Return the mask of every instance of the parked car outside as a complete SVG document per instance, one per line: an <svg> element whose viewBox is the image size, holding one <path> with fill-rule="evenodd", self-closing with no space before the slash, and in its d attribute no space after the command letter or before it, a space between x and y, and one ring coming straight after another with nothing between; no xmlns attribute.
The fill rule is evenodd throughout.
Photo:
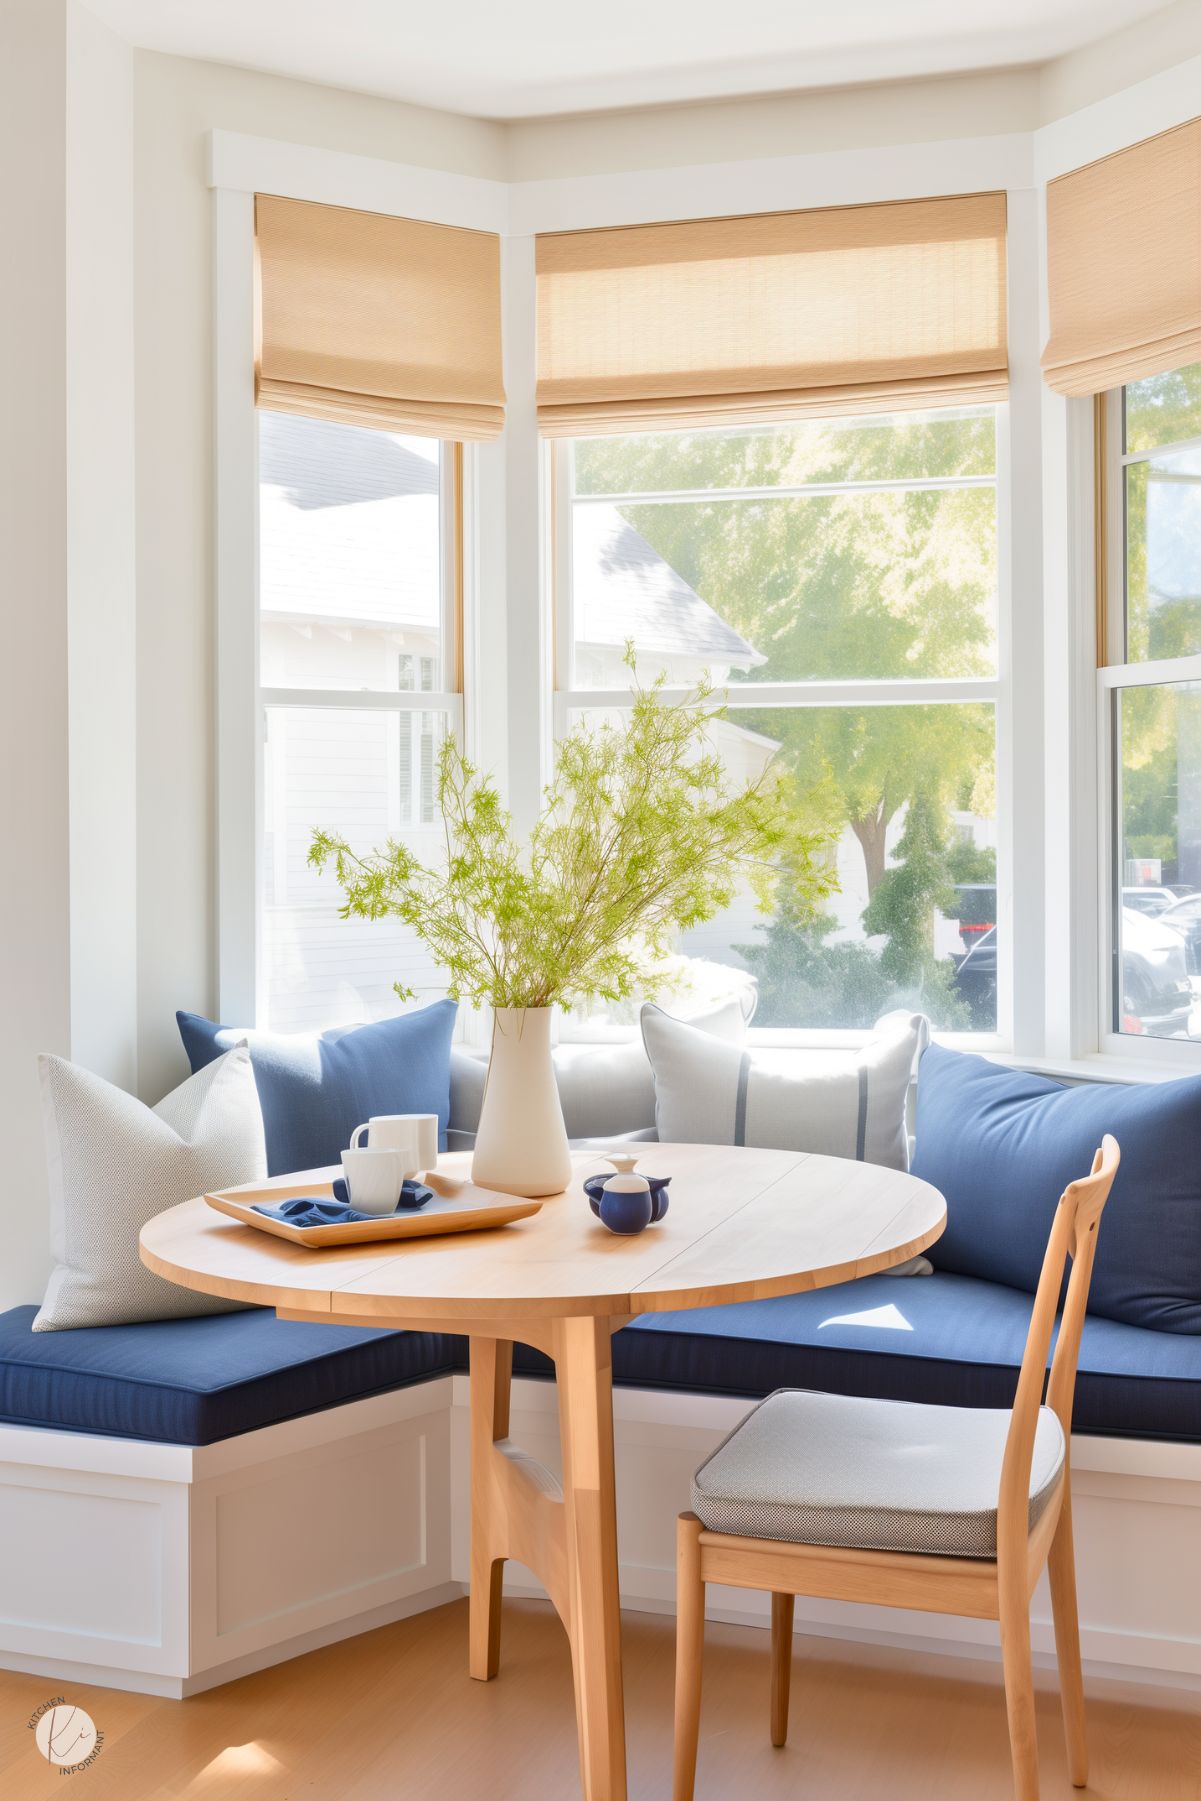
<svg viewBox="0 0 1201 1801"><path fill-rule="evenodd" d="M1123 989L1119 1029L1125 1033L1163 1037L1189 1037L1191 1017L1195 1001L1185 950L1179 932L1164 925L1162 915L1151 918L1125 907L1120 918Z"/></svg>
<svg viewBox="0 0 1201 1801"><path fill-rule="evenodd" d="M1201 894L1191 893L1185 897L1174 901L1157 916L1158 923L1170 928L1180 935L1185 944L1187 967L1191 973L1201 972Z"/></svg>
<svg viewBox="0 0 1201 1801"><path fill-rule="evenodd" d="M956 913L963 952L969 953L982 937L994 929L996 921L996 883L958 883L955 888L958 903Z"/></svg>
<svg viewBox="0 0 1201 1801"><path fill-rule="evenodd" d="M1129 1034L1188 1038L1195 1000L1181 934L1126 906L1122 910L1122 985L1120 1029ZM977 940L958 968L955 986L968 1005L974 1029L986 1029L996 1017L997 952L995 927Z"/></svg>
<svg viewBox="0 0 1201 1801"><path fill-rule="evenodd" d="M1147 886L1143 887L1129 886L1122 889L1122 904L1141 913L1154 916L1161 913L1176 902L1177 898L1172 889L1166 886Z"/></svg>

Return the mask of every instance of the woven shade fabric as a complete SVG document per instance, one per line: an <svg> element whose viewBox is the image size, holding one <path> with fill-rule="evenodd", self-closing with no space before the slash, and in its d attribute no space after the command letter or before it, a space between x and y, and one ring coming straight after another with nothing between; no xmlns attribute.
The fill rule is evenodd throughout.
<svg viewBox="0 0 1201 1801"><path fill-rule="evenodd" d="M268 409L447 439L486 439L498 436L504 424L498 236L493 234L259 194L256 198L260 341L256 375L257 403Z"/></svg>
<svg viewBox="0 0 1201 1801"><path fill-rule="evenodd" d="M865 412L1003 398L1007 390L1005 195L989 194L546 235L537 238L538 346L538 417L544 435L580 435L786 419L807 413Z"/></svg>
<svg viewBox="0 0 1201 1801"><path fill-rule="evenodd" d="M1048 278L1050 334L1042 359L1043 374L1050 387L1065 395L1088 395L1201 359L1201 117L1050 182L1047 191Z"/></svg>

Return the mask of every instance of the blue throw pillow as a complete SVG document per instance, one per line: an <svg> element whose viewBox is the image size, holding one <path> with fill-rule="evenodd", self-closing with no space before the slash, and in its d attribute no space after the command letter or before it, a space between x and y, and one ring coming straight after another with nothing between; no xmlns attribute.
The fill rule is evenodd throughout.
<svg viewBox="0 0 1201 1801"><path fill-rule="evenodd" d="M444 999L424 1009L361 1026L331 1029L319 1035L281 1034L223 1027L199 1015L179 1011L176 1018L193 1073L245 1038L248 1043L262 1111L269 1174L283 1174L336 1164L355 1127L374 1114L422 1112L438 1115L440 1148L445 1148L449 1109L450 1051L457 1011L456 1002Z"/></svg>
<svg viewBox="0 0 1201 1801"><path fill-rule="evenodd" d="M926 1252L937 1268L1000 1282L1032 1293L1036 1289L1056 1202L1068 1182L1088 1172L1093 1154L1107 1131L1120 1143L1121 1165L1102 1219L1090 1295L1089 1312L1129 1324L1180 1333L1201 1333L1201 1077L1134 1085L1091 1083L1071 1086L933 1045L920 1063L917 1094L916 1147L911 1170L945 1195L948 1214L946 1232Z"/></svg>

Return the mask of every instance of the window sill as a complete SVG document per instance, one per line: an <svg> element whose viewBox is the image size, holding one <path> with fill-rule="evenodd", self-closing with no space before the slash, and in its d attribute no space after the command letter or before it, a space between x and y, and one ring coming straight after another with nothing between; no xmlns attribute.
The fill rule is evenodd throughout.
<svg viewBox="0 0 1201 1801"><path fill-rule="evenodd" d="M1129 1058L1099 1053L1073 1059L1049 1059L1019 1056L1012 1053L993 1051L987 1053L991 1059L1008 1067L1067 1081L1109 1082L1116 1084L1154 1083L1179 1079L1194 1074L1201 1074L1201 1054L1194 1070L1180 1063L1161 1063L1151 1059Z"/></svg>
<svg viewBox="0 0 1201 1801"><path fill-rule="evenodd" d="M1198 1048L1195 1067L1184 1061L1157 1061L1153 1054L1145 1058L1098 1053L1076 1058L1061 1059L1019 1055L1003 1047L998 1037L979 1034L934 1034L934 1040L948 1048L985 1056L1003 1066L1068 1082L1155 1083L1201 1073L1201 1044ZM821 1052L852 1053L870 1041L870 1033L847 1031L788 1032L777 1028L750 1028L747 1041L749 1047L772 1052L781 1062L790 1050L806 1063ZM560 1039L561 1047L575 1055L612 1045L638 1042L638 1031L612 1029L596 1037Z"/></svg>

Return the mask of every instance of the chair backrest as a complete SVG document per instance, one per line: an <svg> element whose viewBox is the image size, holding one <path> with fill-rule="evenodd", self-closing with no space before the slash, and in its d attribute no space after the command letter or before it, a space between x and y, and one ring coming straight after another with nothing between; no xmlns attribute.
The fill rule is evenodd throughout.
<svg viewBox="0 0 1201 1801"><path fill-rule="evenodd" d="M1070 1433L1077 1365L1100 1220L1121 1158L1117 1142L1108 1134L1094 1157L1091 1174L1070 1184L1060 1198L1052 1224L1035 1299L1018 1382L1002 1468L998 1517L999 1535L1004 1533L1006 1519L1024 1543L1028 1513L1030 1473L1048 1356L1068 1256L1073 1261L1046 1396L1047 1405L1057 1413L1066 1438Z"/></svg>

